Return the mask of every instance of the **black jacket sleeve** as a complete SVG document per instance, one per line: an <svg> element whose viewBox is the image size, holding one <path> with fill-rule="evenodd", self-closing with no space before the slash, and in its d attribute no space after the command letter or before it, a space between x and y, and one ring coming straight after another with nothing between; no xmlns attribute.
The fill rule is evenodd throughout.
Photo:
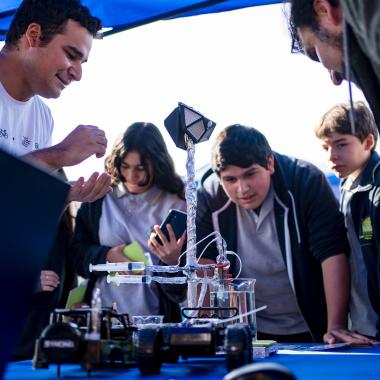
<svg viewBox="0 0 380 380"><path fill-rule="evenodd" d="M295 194L295 201L298 205L297 209L300 214L301 228L306 232L300 235L307 239L309 249L317 261L322 262L332 256L343 253L348 254L350 251L344 220L343 214L339 211L338 202L330 187L324 174L313 166L309 165L308 170L298 170L297 181L297 190Z"/></svg>
<svg viewBox="0 0 380 380"><path fill-rule="evenodd" d="M102 264L106 262L106 254L111 247L100 245L98 232L99 230L99 222L101 211L102 199L92 203L83 203L78 211L75 229L71 244L71 251L74 268L79 275L85 278L89 278L91 274L89 271L89 264ZM102 272L93 272L92 274L96 273L102 275Z"/></svg>

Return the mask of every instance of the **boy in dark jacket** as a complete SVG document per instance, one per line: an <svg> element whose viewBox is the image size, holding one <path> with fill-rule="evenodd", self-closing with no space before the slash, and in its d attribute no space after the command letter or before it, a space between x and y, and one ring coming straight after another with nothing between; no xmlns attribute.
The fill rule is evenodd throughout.
<svg viewBox="0 0 380 380"><path fill-rule="evenodd" d="M321 140L323 149L327 152L329 165L336 175L342 179L340 207L345 216L345 220L351 247L350 265L351 269L351 286L350 317L353 329L363 334L380 338L379 328L380 322L376 328L376 322L380 313L379 268L379 236L380 230L379 221L380 215L379 208L380 186L380 157L375 151L378 133L373 116L370 111L363 102L355 102L353 109L355 120L355 134L352 133L349 115L351 108L349 103L338 104L324 114L315 132L317 137Z"/></svg>
<svg viewBox="0 0 380 380"><path fill-rule="evenodd" d="M241 257L241 269L234 256L227 256L231 261L230 271L235 276L256 278L256 306L268 305L267 309L257 315L258 338L290 342L324 341L330 343L341 341L369 342L368 339L347 330L347 308L349 289L349 272L346 254L349 250L343 216L339 211L337 202L322 172L309 163L273 153L265 137L256 129L239 125L232 125L224 130L217 136L212 153L212 167L215 173L204 178L199 193L197 215L197 240L201 239L214 231L219 231L227 244L227 249L235 252ZM218 253L215 246L205 252L203 262L214 261Z"/></svg>

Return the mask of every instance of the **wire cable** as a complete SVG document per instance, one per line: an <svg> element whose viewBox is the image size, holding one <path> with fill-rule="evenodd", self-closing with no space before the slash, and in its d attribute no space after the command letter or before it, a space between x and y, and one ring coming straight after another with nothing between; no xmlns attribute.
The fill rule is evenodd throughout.
<svg viewBox="0 0 380 380"><path fill-rule="evenodd" d="M232 251L226 251L226 255L228 256L229 255L235 255L237 257L239 264L239 271L235 278L238 278L240 276L242 269L242 263L241 259L238 254Z"/></svg>

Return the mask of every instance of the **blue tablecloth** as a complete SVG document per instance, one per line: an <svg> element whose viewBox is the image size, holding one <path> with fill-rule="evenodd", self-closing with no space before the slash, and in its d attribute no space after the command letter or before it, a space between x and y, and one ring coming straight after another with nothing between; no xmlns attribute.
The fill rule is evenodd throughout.
<svg viewBox="0 0 380 380"><path fill-rule="evenodd" d="M300 380L380 380L380 345L369 348L351 349L328 351L328 355L323 353L311 354L278 354L265 359L257 359L256 362L270 361L284 365ZM141 376L137 368L117 370L97 370L92 372L92 379L146 379L151 380L162 379L173 380L208 379L222 379L227 372L223 359L191 359L175 364L163 364L160 375L150 376ZM48 379L57 379L55 365L51 365L49 369L33 370L30 361L9 363L5 376L5 380ZM87 379L87 374L77 365L63 365L61 369L61 377L68 379Z"/></svg>

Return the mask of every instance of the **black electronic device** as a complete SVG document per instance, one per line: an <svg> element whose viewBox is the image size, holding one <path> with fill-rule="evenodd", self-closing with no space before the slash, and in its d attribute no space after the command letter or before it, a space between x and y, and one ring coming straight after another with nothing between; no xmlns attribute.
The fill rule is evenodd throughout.
<svg viewBox="0 0 380 380"><path fill-rule="evenodd" d="M176 239L179 239L186 230L187 224L187 215L185 212L175 209L170 209L168 214L164 221L161 223L160 228L164 235L169 241L169 235L166 225L170 224L174 232ZM155 232L155 237L161 244L161 240Z"/></svg>
<svg viewBox="0 0 380 380"><path fill-rule="evenodd" d="M252 363L243 366L239 368L235 369L227 374L222 380L296 380L295 376L285 367L276 363Z"/></svg>
<svg viewBox="0 0 380 380"><path fill-rule="evenodd" d="M183 310L182 315L190 321L192 318L186 314L198 315L197 322L171 323L139 329L135 343L135 349L137 365L142 375L159 373L163 362L174 363L181 357L185 359L192 357L207 357L224 356L226 360L226 366L229 371L252 362L252 336L249 327L244 324L234 324L226 327L212 323L208 316L218 319L229 308L209 308L194 308ZM230 308L231 315L236 315L237 308Z"/></svg>
<svg viewBox="0 0 380 380"><path fill-rule="evenodd" d="M230 370L252 362L252 340L249 328L245 325L233 325L226 327L201 325L195 326L188 326L172 324L165 324L161 326L145 328L138 331L138 336L136 350L136 355L137 365L142 375L146 375L155 374L160 372L161 364L164 362L172 363L177 361L180 356L184 359L191 357L214 357L224 351L226 360L227 369Z"/></svg>
<svg viewBox="0 0 380 380"><path fill-rule="evenodd" d="M2 377L5 366L11 355L26 316L28 306L39 275L45 264L54 240L59 222L69 190L69 186L53 176L23 160L12 156L0 149L0 170L2 178L0 189L0 222L1 244L0 248L2 267L0 278L0 295L2 306L0 317L0 335L3 343L0 347L0 379Z"/></svg>
<svg viewBox="0 0 380 380"><path fill-rule="evenodd" d="M180 102L179 101L178 105L165 120L164 123L165 127L172 138L176 146L186 151L187 147L186 139L189 138L195 144L206 141L209 139L216 125L216 123L205 117L199 112L188 106Z"/></svg>
<svg viewBox="0 0 380 380"><path fill-rule="evenodd" d="M127 367L136 363L133 342L133 335L137 328L130 323L128 314L119 314L108 308L104 308L99 312L100 324L100 330L98 334L91 332L93 326L94 310L90 308L68 310L64 309L56 309L51 316L51 323L44 329L36 343L32 366L37 369L48 368L50 364L57 364L57 376L60 377L60 370L61 364L69 363L73 364L78 363L89 374L94 368L112 368Z"/></svg>

